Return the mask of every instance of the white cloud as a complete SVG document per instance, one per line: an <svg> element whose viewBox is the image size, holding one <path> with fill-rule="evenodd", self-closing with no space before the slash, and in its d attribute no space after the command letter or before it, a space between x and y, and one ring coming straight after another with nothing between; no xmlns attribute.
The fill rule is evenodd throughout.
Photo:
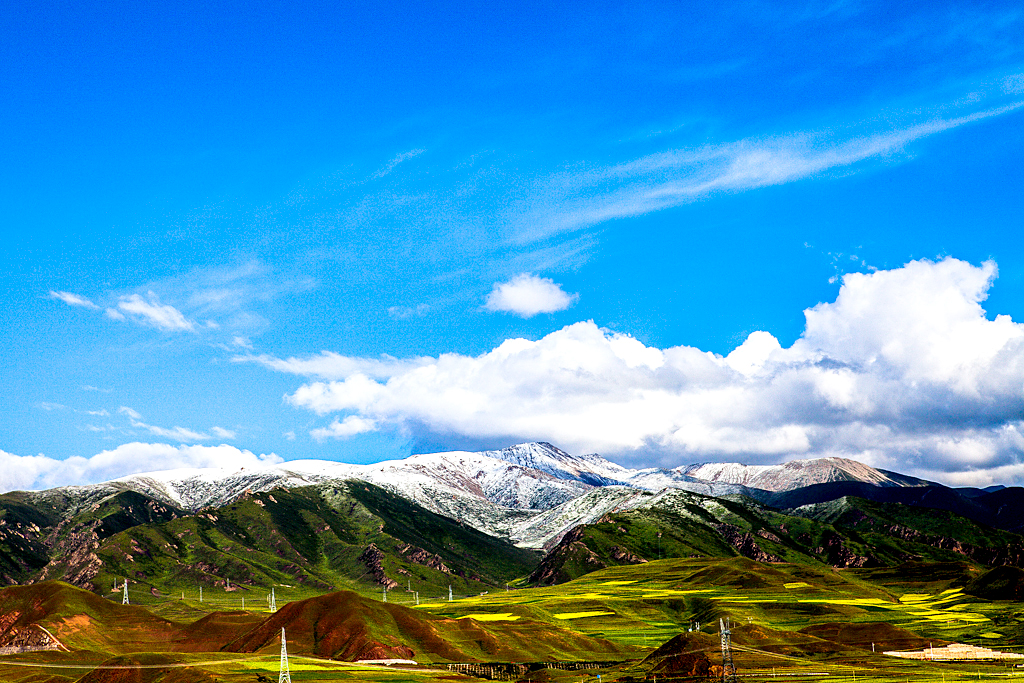
<svg viewBox="0 0 1024 683"><path fill-rule="evenodd" d="M235 432L218 427L211 428L213 435L178 426L171 428L165 428L149 424L142 421L142 415L130 407L122 406L118 410L119 414L128 415L132 427L143 430L153 435L182 442L206 441L215 438L235 438Z"/></svg>
<svg viewBox="0 0 1024 683"><path fill-rule="evenodd" d="M233 336L233 345L249 350L253 350L253 346L247 338L240 336Z"/></svg>
<svg viewBox="0 0 1024 683"><path fill-rule="evenodd" d="M417 317L424 317L430 310L430 306L424 303L420 303L415 306L394 306L388 307L387 312L389 316L395 319L402 320Z"/></svg>
<svg viewBox="0 0 1024 683"><path fill-rule="evenodd" d="M301 358L294 357L281 359L268 355L254 355L250 354L231 357L232 362L252 362L277 371L306 376L327 379L339 379L358 373L377 378L385 378L409 369L429 364L434 360L428 357L420 357L401 360L385 355L378 359L354 358L327 351L323 351L318 355Z"/></svg>
<svg viewBox="0 0 1024 683"><path fill-rule="evenodd" d="M512 220L517 226L515 240L525 244L559 233L581 229L609 220L640 215L693 202L715 194L743 191L793 182L835 169L843 169L868 159L900 154L905 146L924 137L1017 110L1024 101L959 117L939 118L898 129L845 138L832 132L795 134L786 137L750 139L692 149L672 150L584 173L568 172L554 176L533 196L512 208Z"/></svg>
<svg viewBox="0 0 1024 683"><path fill-rule="evenodd" d="M132 420L132 426L144 430L154 435L182 442L206 441L212 438L209 434L199 432L186 428L178 426L169 429Z"/></svg>
<svg viewBox="0 0 1024 683"><path fill-rule="evenodd" d="M79 295L73 293L61 291L55 291L51 290L49 293L50 298L57 299L69 305L74 306L92 309L98 309L99 307L88 299Z"/></svg>
<svg viewBox="0 0 1024 683"><path fill-rule="evenodd" d="M560 285L548 278L543 278L526 273L514 276L509 282L496 283L487 298L485 305L486 310L498 312L511 312L526 318L542 313L556 312L570 307L578 298L578 294L569 294L563 291Z"/></svg>
<svg viewBox="0 0 1024 683"><path fill-rule="evenodd" d="M122 406L118 408L118 413L128 415L131 419L136 420L142 420L142 415L133 409L126 406Z"/></svg>
<svg viewBox="0 0 1024 683"><path fill-rule="evenodd" d="M127 319L125 315L113 308L105 308L104 315L112 320L123 321Z"/></svg>
<svg viewBox="0 0 1024 683"><path fill-rule="evenodd" d="M216 438L229 439L235 439L238 434L234 431L222 428L218 426L211 427L211 431Z"/></svg>
<svg viewBox="0 0 1024 683"><path fill-rule="evenodd" d="M148 292L148 301L137 294L121 297L117 307L125 313L133 315L135 319L149 324L164 331L192 331L195 327L194 323L186 318L179 310L169 305L161 304L155 293Z"/></svg>
<svg viewBox="0 0 1024 683"><path fill-rule="evenodd" d="M319 414L350 413L346 419L318 432L324 438L345 430L349 420L360 417L377 428L399 429L412 436L456 435L489 440L546 439L577 452L593 452L673 466L704 459L770 462L798 457L843 456L903 471L922 472L947 481L984 481L989 472L1013 473L1024 456L1024 326L1003 315L989 320L982 305L997 273L994 262L976 266L951 258L938 262L914 261L899 269L846 275L836 300L807 309L805 333L787 349L767 332L756 332L726 357L683 346L660 349L582 321L536 340L510 339L479 357L448 353L432 359L375 366L376 376L363 370L371 366L362 358L332 357L334 370L349 369L348 375L302 384L286 400ZM280 363L276 369L296 371L289 363Z"/></svg>
<svg viewBox="0 0 1024 683"><path fill-rule="evenodd" d="M418 156L426 151L425 149L413 149L397 155L386 163L387 164L374 174L372 177L376 179L382 178L392 172L396 166L409 159Z"/></svg>
<svg viewBox="0 0 1024 683"><path fill-rule="evenodd" d="M377 427L375 421L364 418L354 415L349 415L342 422L336 417L328 427L314 429L310 431L310 435L319 442L329 438L344 439L362 433L375 431Z"/></svg>
<svg viewBox="0 0 1024 683"><path fill-rule="evenodd" d="M138 473L170 469L215 467L230 468L255 468L279 463L284 460L275 454L256 455L249 451L225 445L211 446L157 444L133 442L87 457L75 456L62 461L42 455L32 456L20 456L0 451L0 492L15 490L39 490L57 486L76 485L105 481Z"/></svg>

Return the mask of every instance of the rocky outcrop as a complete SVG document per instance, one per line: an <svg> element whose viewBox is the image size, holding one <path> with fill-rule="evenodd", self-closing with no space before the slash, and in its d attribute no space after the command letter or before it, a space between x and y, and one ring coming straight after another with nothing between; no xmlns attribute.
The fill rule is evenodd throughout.
<svg viewBox="0 0 1024 683"><path fill-rule="evenodd" d="M53 559L42 570L35 582L57 579L88 590L95 590L93 581L103 565L102 561L95 552L99 545L99 538L96 529L97 523L78 527L56 542L51 555Z"/></svg>
<svg viewBox="0 0 1024 683"><path fill-rule="evenodd" d="M759 562L784 562L782 558L774 554L765 551L756 543L754 535L749 532L742 532L738 527L725 523L712 525L714 529L722 536L724 540L743 556Z"/></svg>
<svg viewBox="0 0 1024 683"><path fill-rule="evenodd" d="M624 549L618 546L612 546L610 550L611 557L617 562L621 564L633 564L646 563L648 560Z"/></svg>
<svg viewBox="0 0 1024 683"><path fill-rule="evenodd" d="M994 547L981 547L944 536L926 534L918 530L899 524L879 525L879 530L890 536L901 540L915 542L962 555L980 564L988 566L1005 566L1024 567L1024 546L1016 543L1009 543L1004 546Z"/></svg>
<svg viewBox="0 0 1024 683"><path fill-rule="evenodd" d="M387 576L383 567L382 562L385 557L384 553L372 542L364 550L357 559L365 565L377 584L389 589L397 588L400 584Z"/></svg>
<svg viewBox="0 0 1024 683"><path fill-rule="evenodd" d="M581 525L574 528L564 535L561 540L544 558L541 563L528 579L532 583L539 585L554 585L565 581L571 578L564 569L568 563L580 568L584 573L607 567L607 563L601 560L586 544L583 540L585 527Z"/></svg>
<svg viewBox="0 0 1024 683"><path fill-rule="evenodd" d="M399 548L400 553L408 560L416 563L447 574L453 574L452 570L444 564L443 560L439 555L430 553L421 548L408 544Z"/></svg>
<svg viewBox="0 0 1024 683"><path fill-rule="evenodd" d="M870 555L864 556L857 554L843 544L842 539L836 535L828 535L823 546L814 547L813 553L820 556L825 556L828 564L836 568L863 567L874 567L880 564L878 560Z"/></svg>

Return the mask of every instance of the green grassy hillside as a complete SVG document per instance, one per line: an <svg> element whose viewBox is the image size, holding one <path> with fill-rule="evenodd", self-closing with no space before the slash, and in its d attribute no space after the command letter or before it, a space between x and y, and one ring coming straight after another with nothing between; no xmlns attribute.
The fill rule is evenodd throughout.
<svg viewBox="0 0 1024 683"><path fill-rule="evenodd" d="M456 680L460 677L439 666L447 662L534 662L518 674L523 679L561 683L578 681L635 683L705 672L714 676L720 663L719 619L731 620L734 657L742 676L791 680L858 680L863 682L995 680L1007 674L1005 663L909 661L888 656L883 651L964 642L1012 651L1024 645L1024 614L1018 602L984 600L961 589L966 565L917 563L895 568L838 569L821 564L765 563L737 555L730 558L674 558L600 569L564 584L413 603L403 596L403 605L349 592L334 592L283 605L277 613L208 610L192 619L164 619L139 606L122 606L66 584L50 583L0 590L0 615L16 614L9 626L40 624L58 636L71 652L42 652L0 657L0 680L16 683L113 683L124 680L164 683L188 680L256 681L259 674L274 681L281 628L287 629L294 681ZM337 660L401 656L435 664L435 669L389 670L357 667ZM589 662L583 671L539 668L544 661ZM88 670L100 665L130 668Z"/></svg>
<svg viewBox="0 0 1024 683"><path fill-rule="evenodd" d="M240 607L244 597L251 608L262 605L271 586L283 601L344 589L382 595L384 588L412 597L414 590L424 597L447 594L449 584L459 594L484 592L530 572L540 558L535 554L431 512L369 484L355 483L329 488L308 487L249 495L221 508L128 528L103 539L94 552L101 564L94 583L112 588L119 577L128 577L139 602L178 596L197 604L201 585L204 601L223 607Z"/></svg>
<svg viewBox="0 0 1024 683"><path fill-rule="evenodd" d="M818 567L859 568L895 566L910 562L942 563L964 562L973 567L1024 564L1024 539L1014 533L992 529L953 514L922 508L848 498L786 511L771 509L746 498L713 498L685 492L673 492L649 508L606 515L596 523L575 528L550 551L529 580L542 586L561 583L607 567L635 564L663 558L718 557L741 556L764 562L787 562Z"/></svg>

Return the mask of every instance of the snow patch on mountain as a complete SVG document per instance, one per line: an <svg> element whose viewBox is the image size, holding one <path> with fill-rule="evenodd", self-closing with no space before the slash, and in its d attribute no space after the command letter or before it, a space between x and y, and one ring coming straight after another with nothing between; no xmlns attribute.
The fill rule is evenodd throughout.
<svg viewBox="0 0 1024 683"><path fill-rule="evenodd" d="M841 458L796 461L774 466L747 466L734 463L706 463L670 469L628 469L595 455L573 456L548 443L525 443L494 451L421 454L402 459L362 465L315 460L292 461L263 467L231 469L181 469L135 475L89 487L66 487L60 490L84 501L128 488L188 511L223 505L247 494L311 485L338 485L351 480L366 481L440 514L527 548L550 548L572 527L595 521L610 512L650 505L652 500L676 500L681 505L691 499L678 493L682 491L714 497L744 495L763 500L769 491L785 491L809 485L838 481L861 481L881 486L919 486L927 482Z"/></svg>
<svg viewBox="0 0 1024 683"><path fill-rule="evenodd" d="M770 491L786 491L816 484L844 481L857 481L880 486L923 486L929 482L897 473L877 469L853 460L836 457L791 461L780 465L744 465L736 463L705 463L676 468L674 472L708 482L732 484Z"/></svg>

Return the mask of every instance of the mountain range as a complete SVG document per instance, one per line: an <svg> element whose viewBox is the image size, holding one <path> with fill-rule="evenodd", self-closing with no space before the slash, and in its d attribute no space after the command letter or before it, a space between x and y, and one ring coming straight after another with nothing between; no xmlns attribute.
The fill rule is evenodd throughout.
<svg viewBox="0 0 1024 683"><path fill-rule="evenodd" d="M732 463L689 465L672 469L628 469L596 455L573 456L548 443L526 443L495 451L422 454L399 460L362 465L313 460L299 460L259 469L190 469L137 474L101 484L79 487L65 487L37 494L39 500L55 495L85 502L127 489L182 510L193 511L226 505L244 495L272 490L356 480L370 483L415 502L430 510L526 548L551 547L569 528L599 518L610 510L644 506L651 492L675 488L714 497L740 494L771 505L785 493L821 485L860 484L878 488L935 487L933 483L867 466L855 461L839 458L793 461L775 466L749 466Z"/></svg>
<svg viewBox="0 0 1024 683"><path fill-rule="evenodd" d="M158 592L202 584L228 586L302 585L312 590L390 588L415 581L425 590L443 592L449 584L468 594L529 576L532 583L562 582L601 567L667 557L743 555L756 560L810 563L836 567L893 565L912 560L963 561L977 565L1024 566L1024 539L1017 535L1024 524L1020 488L956 489L838 457L797 461L770 466L706 463L667 469L628 469L596 455L573 456L548 443L526 443L495 451L434 453L364 466L305 459L257 469L175 470L134 475L100 484L4 494L0 500L0 580L12 584L57 578L97 590L126 575Z"/></svg>

